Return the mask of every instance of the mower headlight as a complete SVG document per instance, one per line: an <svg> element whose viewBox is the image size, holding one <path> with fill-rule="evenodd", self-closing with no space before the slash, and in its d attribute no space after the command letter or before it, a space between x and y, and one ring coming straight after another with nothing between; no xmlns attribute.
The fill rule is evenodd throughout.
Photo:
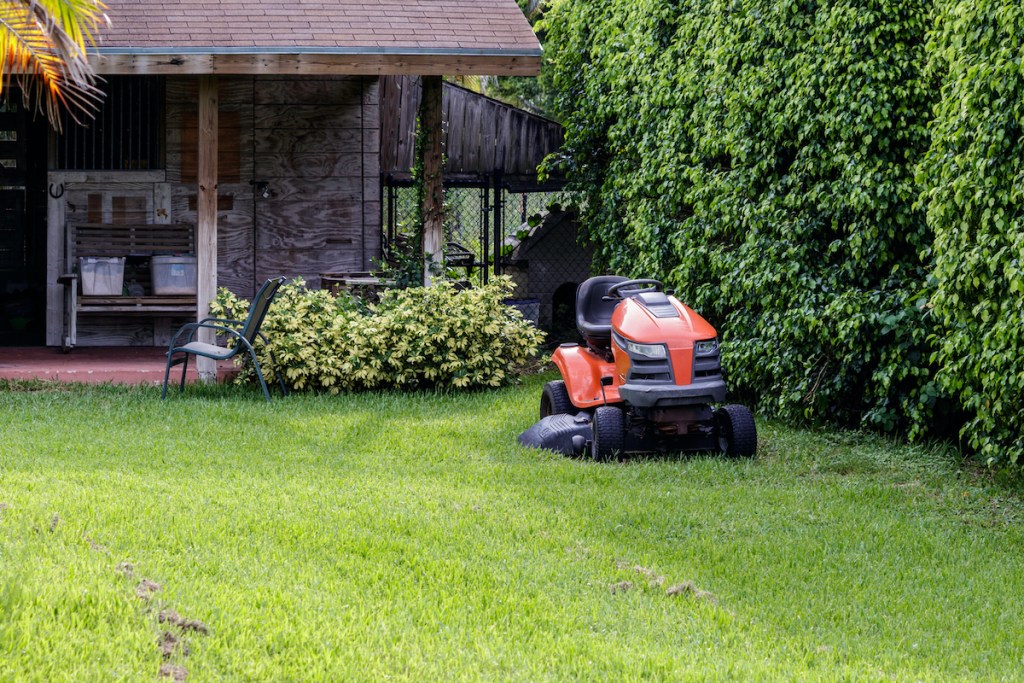
<svg viewBox="0 0 1024 683"><path fill-rule="evenodd" d="M665 345L657 344L643 344L623 339L624 344L624 348L630 356L639 356L645 358L657 360L663 360L667 358L667 349Z"/></svg>
<svg viewBox="0 0 1024 683"><path fill-rule="evenodd" d="M717 354L719 350L718 342L717 338L707 340L697 341L694 346L694 352L696 356L709 356Z"/></svg>

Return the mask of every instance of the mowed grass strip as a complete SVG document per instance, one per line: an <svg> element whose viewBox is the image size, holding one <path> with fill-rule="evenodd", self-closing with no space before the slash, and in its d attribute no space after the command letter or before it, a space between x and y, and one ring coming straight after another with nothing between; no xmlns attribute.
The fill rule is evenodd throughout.
<svg viewBox="0 0 1024 683"><path fill-rule="evenodd" d="M943 449L910 448L855 434L810 433L761 422L761 454L748 462L712 457L644 459L599 465L518 447L515 437L536 418L542 375L509 390L463 394L370 394L338 397L294 396L268 404L251 388L195 387L162 403L155 389L5 385L0 401L0 680L144 680L187 675L189 680L867 680L1008 680L1024 671L1024 576L1021 496L964 469Z"/></svg>

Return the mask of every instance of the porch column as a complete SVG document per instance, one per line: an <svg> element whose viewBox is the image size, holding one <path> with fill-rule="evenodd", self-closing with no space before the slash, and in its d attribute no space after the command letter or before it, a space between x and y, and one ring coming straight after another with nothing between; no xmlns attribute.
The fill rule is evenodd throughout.
<svg viewBox="0 0 1024 683"><path fill-rule="evenodd" d="M430 286L433 280L432 267L443 262L443 204L444 200L443 181L442 138L443 134L442 103L443 84L441 76L422 76L422 97L420 109L420 123L426 136L421 165L423 192L422 217L423 221L422 247L424 260L424 286Z"/></svg>
<svg viewBox="0 0 1024 683"><path fill-rule="evenodd" d="M213 75L200 75L198 89L198 121L197 204L196 244L197 266L197 320L209 316L209 305L215 297L217 286L217 254L218 98L217 76ZM207 358L196 357L198 373L202 381L216 382L216 361ZM199 340L209 343L215 343L215 337L212 330L199 330Z"/></svg>

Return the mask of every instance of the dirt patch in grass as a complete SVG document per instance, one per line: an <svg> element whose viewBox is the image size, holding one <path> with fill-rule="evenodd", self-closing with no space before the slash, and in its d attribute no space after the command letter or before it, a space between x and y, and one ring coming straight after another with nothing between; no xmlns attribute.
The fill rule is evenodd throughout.
<svg viewBox="0 0 1024 683"><path fill-rule="evenodd" d="M646 589L661 589L666 582L666 577L654 570L639 564L622 561L615 562L617 571L635 574L645 579L640 585L641 589L646 585ZM717 604L717 598L711 593L701 589L691 581L685 581L671 586L665 590L666 597L673 597L686 596L696 600L707 602L711 604ZM625 580L609 585L610 591L614 594L628 591L634 587L634 581Z"/></svg>
<svg viewBox="0 0 1024 683"><path fill-rule="evenodd" d="M171 607L158 611L157 620L163 626L156 643L163 661L158 673L159 679L169 679L175 683L186 681L188 672L182 661L191 655L189 637L195 635L204 636L209 634L209 628L201 621L184 617ZM154 595L162 590L161 585L147 578L141 578L135 588L135 596L146 602L154 601ZM136 573L134 565L127 561L122 561L114 570L127 580L134 580ZM156 610L155 602L144 611L151 614Z"/></svg>
<svg viewBox="0 0 1024 683"><path fill-rule="evenodd" d="M208 628L202 621L182 617L173 610L169 609L161 611L158 618L161 623L166 623L179 628L183 632L192 632L204 635L210 633Z"/></svg>
<svg viewBox="0 0 1024 683"><path fill-rule="evenodd" d="M145 578L143 578L137 586L135 592L138 598L147 601L151 599L154 593L161 591L161 586L155 582Z"/></svg>
<svg viewBox="0 0 1024 683"><path fill-rule="evenodd" d="M157 643L165 663L161 667L159 671L159 678L170 678L176 682L185 680L187 676L187 669L179 663L175 664L168 661L176 658L179 662L190 655L191 651L187 637L190 634L208 635L209 629L205 624L198 620L184 618L172 609L166 609L159 612L158 621L167 627L160 636Z"/></svg>
<svg viewBox="0 0 1024 683"><path fill-rule="evenodd" d="M180 651L181 655L187 657L190 653L188 645L186 641L173 633L169 631L164 631L158 639L158 645L165 660L171 659L176 653Z"/></svg>
<svg viewBox="0 0 1024 683"><path fill-rule="evenodd" d="M106 547L87 536L85 536L83 540L87 541L92 551L98 552L110 555L109 551Z"/></svg>
<svg viewBox="0 0 1024 683"><path fill-rule="evenodd" d="M671 596L688 596L700 601L705 601L711 604L717 604L717 598L710 592L700 589L692 581L687 581L671 586L666 591L666 595Z"/></svg>
<svg viewBox="0 0 1024 683"><path fill-rule="evenodd" d="M186 681L188 673L185 667L167 663L161 665L158 674L160 678L170 678L175 683L183 683Z"/></svg>
<svg viewBox="0 0 1024 683"><path fill-rule="evenodd" d="M163 626L156 640L156 645L161 655L163 662L158 671L158 679L169 679L174 683L183 683L188 678L188 672L182 661L192 653L187 636L191 634L206 635L209 631L205 624L197 620L186 619L172 609L163 609L157 615L158 622ZM163 590L160 584L147 578L143 577L138 579L134 591L137 598L149 604L143 611L151 616L155 611L159 602L154 596ZM127 581L136 582L136 568L132 562L126 560L121 562L113 570Z"/></svg>
<svg viewBox="0 0 1024 683"><path fill-rule="evenodd" d="M630 566L629 562L617 562L616 565L620 571L630 571L643 577L647 582L649 587L653 588L662 586L665 582L665 577L651 569L638 564Z"/></svg>

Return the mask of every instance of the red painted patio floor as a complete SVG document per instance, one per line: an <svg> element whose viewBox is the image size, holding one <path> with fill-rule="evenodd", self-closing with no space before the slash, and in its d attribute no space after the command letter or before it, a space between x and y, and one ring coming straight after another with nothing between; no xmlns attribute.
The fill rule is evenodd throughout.
<svg viewBox="0 0 1024 683"><path fill-rule="evenodd" d="M159 384L163 383L166 361L166 348L146 347L78 347L66 354L55 348L39 347L0 347L0 379L17 380L46 380L67 383ZM219 380L232 373L232 363L228 361L217 364ZM197 380L194 356L189 362L187 381ZM180 368L172 368L172 380L180 375Z"/></svg>

